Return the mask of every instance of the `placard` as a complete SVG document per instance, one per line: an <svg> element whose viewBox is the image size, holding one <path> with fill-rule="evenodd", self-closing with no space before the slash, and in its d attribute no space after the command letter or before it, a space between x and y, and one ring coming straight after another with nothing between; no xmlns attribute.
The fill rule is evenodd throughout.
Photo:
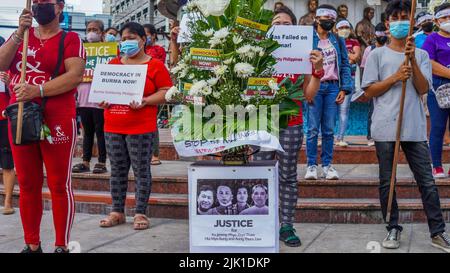
<svg viewBox="0 0 450 273"><path fill-rule="evenodd" d="M189 216L190 238L190 252L249 253L279 253L278 190L278 163L274 161L266 161L252 162L247 165L239 166L225 166L217 161L201 161L191 165L188 172L189 180Z"/></svg>
<svg viewBox="0 0 450 273"><path fill-rule="evenodd" d="M245 95L250 97L258 94L266 98L273 98L274 94L272 90L269 86L269 82L272 81L277 84L277 79L271 78L258 78L252 77L248 79L247 90L245 91Z"/></svg>
<svg viewBox="0 0 450 273"><path fill-rule="evenodd" d="M200 70L206 70L211 71L217 66L221 64L220 53L218 50L212 49L195 48L191 48L190 50L191 58L191 65L196 68Z"/></svg>
<svg viewBox="0 0 450 273"><path fill-rule="evenodd" d="M97 64L107 64L111 60L117 57L118 50L118 46L117 42L109 42L105 43L83 43L86 51L87 60L86 58L86 66L83 77L83 82L92 82L93 77L95 68Z"/></svg>
<svg viewBox="0 0 450 273"><path fill-rule="evenodd" d="M146 65L120 65L98 64L94 72L94 76L89 96L89 103L98 103L105 101L111 104L128 105L133 101L140 103L142 101L148 66Z"/></svg>
<svg viewBox="0 0 450 273"><path fill-rule="evenodd" d="M253 37L257 40L261 40L265 37L268 30L270 26L268 25L263 24L241 17L238 16L236 19L236 24L237 26L242 28L248 30L249 33L245 33L250 35Z"/></svg>
<svg viewBox="0 0 450 273"><path fill-rule="evenodd" d="M268 33L271 35L274 40L278 41L281 46L271 54L276 58L277 62L275 66L276 74L312 74L312 65L310 61L310 54L313 48L313 26L273 26Z"/></svg>

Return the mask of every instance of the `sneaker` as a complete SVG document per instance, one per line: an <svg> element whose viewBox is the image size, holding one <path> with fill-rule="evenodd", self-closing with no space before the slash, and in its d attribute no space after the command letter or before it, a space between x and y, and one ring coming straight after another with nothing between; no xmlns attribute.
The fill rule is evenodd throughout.
<svg viewBox="0 0 450 273"><path fill-rule="evenodd" d="M400 247L401 231L397 229L394 228L389 231L387 237L383 240L382 245L384 248L391 249L397 249Z"/></svg>
<svg viewBox="0 0 450 273"><path fill-rule="evenodd" d="M445 172L444 174L444 169L441 167L435 167L434 169L433 167L432 173L434 178L445 178L446 176Z"/></svg>
<svg viewBox="0 0 450 273"><path fill-rule="evenodd" d="M43 253L41 246L40 244L39 247L35 250L34 251L31 249L29 245L26 245L20 253L26 253L24 254L31 253Z"/></svg>
<svg viewBox="0 0 450 273"><path fill-rule="evenodd" d="M337 141L336 144L336 146L343 147L348 147L349 144L345 141L341 140L342 141Z"/></svg>
<svg viewBox="0 0 450 273"><path fill-rule="evenodd" d="M432 238L432 246L443 250L448 253L450 253L450 238L448 234L444 232L437 235Z"/></svg>
<svg viewBox="0 0 450 273"><path fill-rule="evenodd" d="M286 246L293 247L297 247L301 246L301 242L300 238L296 235L296 230L292 226L289 225L281 227L279 232L280 234L280 241L282 241L284 242Z"/></svg>
<svg viewBox="0 0 450 273"><path fill-rule="evenodd" d="M66 253L70 253L69 249L65 249L62 247L56 247L54 251L54 253L64 253L62 254Z"/></svg>
<svg viewBox="0 0 450 273"><path fill-rule="evenodd" d="M317 165L307 166L307 171L305 177L306 180L316 180L318 179L317 170Z"/></svg>
<svg viewBox="0 0 450 273"><path fill-rule="evenodd" d="M374 140L368 140L367 146L368 145L370 147L375 146L375 144Z"/></svg>
<svg viewBox="0 0 450 273"><path fill-rule="evenodd" d="M338 172L337 172L335 168L330 165L330 166L323 167L323 177L327 180L338 180L339 178Z"/></svg>

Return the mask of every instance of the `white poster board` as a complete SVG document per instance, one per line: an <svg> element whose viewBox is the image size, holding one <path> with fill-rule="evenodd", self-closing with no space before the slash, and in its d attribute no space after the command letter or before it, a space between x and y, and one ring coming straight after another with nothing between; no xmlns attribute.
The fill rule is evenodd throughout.
<svg viewBox="0 0 450 273"><path fill-rule="evenodd" d="M89 97L89 103L98 103L105 101L111 104L128 105L133 101L140 103L142 101L143 95L147 72L147 65L122 65L98 64L94 71L94 75Z"/></svg>
<svg viewBox="0 0 450 273"><path fill-rule="evenodd" d="M276 58L277 62L274 68L277 74L312 74L312 65L310 61L310 54L313 48L313 26L288 26L276 25L269 30L268 35L272 35L273 39L279 42L279 44L282 46L273 52L273 56Z"/></svg>
<svg viewBox="0 0 450 273"><path fill-rule="evenodd" d="M0 80L0 93L5 93L6 91L5 83L4 82Z"/></svg>
<svg viewBox="0 0 450 273"><path fill-rule="evenodd" d="M191 253L201 252L206 253L279 253L278 190L278 163L274 161L268 161L252 162L244 166L225 166L217 161L204 161L195 163L188 167L189 185L189 214L190 248ZM237 200L242 201L238 205Z"/></svg>

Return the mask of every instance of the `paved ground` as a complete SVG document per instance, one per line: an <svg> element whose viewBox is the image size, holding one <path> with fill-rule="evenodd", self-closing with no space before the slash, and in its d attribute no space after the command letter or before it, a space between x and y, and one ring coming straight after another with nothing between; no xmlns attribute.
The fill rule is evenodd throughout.
<svg viewBox="0 0 450 273"><path fill-rule="evenodd" d="M108 229L98 228L98 223L102 216L82 214L77 214L73 228L71 240L79 243L82 252L97 253L135 253L168 252L185 253L189 252L188 231L188 220L151 219L151 229L144 231L136 231L132 229L132 218L128 219L128 224ZM326 253L333 252L366 253L373 249L379 249L379 242L385 237L384 225L319 224L297 224L296 228L300 233L303 243L300 248L288 248L281 244L280 252L285 253L291 252L298 253ZM401 248L396 251L380 249L381 252L413 253L423 253L440 252L440 250L433 248L430 244L428 229L425 224L406 224L403 230ZM0 253L15 253L21 250L23 243L19 214L17 213L11 216L0 215ZM45 252L52 252L53 237L51 213L45 210L42 224L41 235L42 245Z"/></svg>

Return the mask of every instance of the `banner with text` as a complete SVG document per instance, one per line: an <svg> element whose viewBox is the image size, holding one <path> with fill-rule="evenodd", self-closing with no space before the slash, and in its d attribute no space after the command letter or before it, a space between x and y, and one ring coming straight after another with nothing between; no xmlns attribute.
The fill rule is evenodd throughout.
<svg viewBox="0 0 450 273"><path fill-rule="evenodd" d="M140 103L142 101L148 66L146 65L116 65L98 64L95 70L89 98L89 102L94 103L98 103L105 101L111 104L128 105L133 101Z"/></svg>
<svg viewBox="0 0 450 273"><path fill-rule="evenodd" d="M83 82L92 82L93 77L95 68L97 64L106 64L112 59L117 57L118 50L118 46L117 42L108 42L106 43L84 43L85 48L87 57L85 71L83 77Z"/></svg>
<svg viewBox="0 0 450 273"><path fill-rule="evenodd" d="M274 40L278 41L281 46L273 52L273 55L277 61L275 68L277 74L312 74L312 65L310 61L310 54L313 48L313 26L284 26L278 25L272 27L268 34L272 36Z"/></svg>

